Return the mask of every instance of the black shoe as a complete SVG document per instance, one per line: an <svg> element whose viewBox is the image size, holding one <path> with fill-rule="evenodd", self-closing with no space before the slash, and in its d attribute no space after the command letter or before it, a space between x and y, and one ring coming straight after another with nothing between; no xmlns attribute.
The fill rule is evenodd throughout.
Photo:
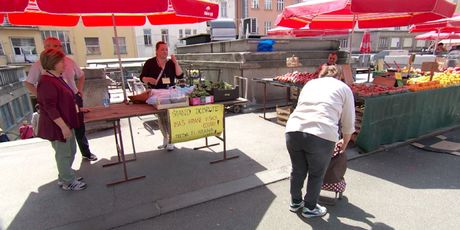
<svg viewBox="0 0 460 230"><path fill-rule="evenodd" d="M83 159L90 161L95 161L99 158L95 157L97 156L93 154L90 154L89 158L88 156L83 156Z"/></svg>

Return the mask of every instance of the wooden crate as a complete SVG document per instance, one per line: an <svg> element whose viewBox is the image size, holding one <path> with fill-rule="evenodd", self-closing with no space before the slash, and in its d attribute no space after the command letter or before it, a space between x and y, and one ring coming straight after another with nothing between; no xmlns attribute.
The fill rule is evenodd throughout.
<svg viewBox="0 0 460 230"><path fill-rule="evenodd" d="M290 115L293 111L293 107L291 106L276 106L277 122L277 123L282 125L286 125L288 119Z"/></svg>

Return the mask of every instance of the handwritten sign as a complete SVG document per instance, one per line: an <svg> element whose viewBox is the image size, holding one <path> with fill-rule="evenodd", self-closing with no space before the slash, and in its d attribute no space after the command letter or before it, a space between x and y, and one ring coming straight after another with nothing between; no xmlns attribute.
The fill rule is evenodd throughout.
<svg viewBox="0 0 460 230"><path fill-rule="evenodd" d="M195 106L180 108L168 109L168 113L170 124L171 143L183 142L200 138L211 136L219 136L223 131L224 107L222 104L210 104L212 105Z"/></svg>

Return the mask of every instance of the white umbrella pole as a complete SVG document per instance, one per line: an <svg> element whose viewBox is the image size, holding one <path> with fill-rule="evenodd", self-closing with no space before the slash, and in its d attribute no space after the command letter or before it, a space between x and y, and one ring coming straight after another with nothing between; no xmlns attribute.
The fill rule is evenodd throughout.
<svg viewBox="0 0 460 230"><path fill-rule="evenodd" d="M438 29L437 32L437 37L435 41L435 44L433 50L433 55L436 55L436 49L438 45L440 36L440 29Z"/></svg>
<svg viewBox="0 0 460 230"><path fill-rule="evenodd" d="M120 71L121 71L122 87L124 102L128 101L127 100L126 90L125 85L125 78L124 76L122 64L120 50L118 39L118 36L116 26L115 17L113 13L112 15L112 19L114 31L115 41L116 51L118 59Z"/></svg>
<svg viewBox="0 0 460 230"><path fill-rule="evenodd" d="M349 40L349 62L347 63L351 64L352 56L352 41L354 32L355 24L356 26L357 17L358 16L354 15L353 16L352 30L351 32Z"/></svg>

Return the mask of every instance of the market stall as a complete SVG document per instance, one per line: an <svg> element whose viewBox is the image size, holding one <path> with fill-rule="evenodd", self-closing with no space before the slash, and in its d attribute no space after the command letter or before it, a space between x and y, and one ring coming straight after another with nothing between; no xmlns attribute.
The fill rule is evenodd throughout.
<svg viewBox="0 0 460 230"><path fill-rule="evenodd" d="M394 71L380 73L381 76L376 76L373 82L359 83L354 83L350 85L355 97L356 113L356 131L352 137L352 141L365 152L377 150L383 145L390 144L415 138L443 128L460 125L460 77L460 68L455 69L451 68L440 71L439 63L432 62L423 64L424 70L410 67L404 67ZM317 77L317 73L308 73L290 72L278 77L258 79L257 82L264 84L264 89L268 85L272 86L285 87L289 90L294 87L300 89L309 81ZM288 109L277 107L277 122L283 125L283 119L287 120L296 103L287 96L287 104L292 106ZM267 119L265 113L265 102L263 118Z"/></svg>

